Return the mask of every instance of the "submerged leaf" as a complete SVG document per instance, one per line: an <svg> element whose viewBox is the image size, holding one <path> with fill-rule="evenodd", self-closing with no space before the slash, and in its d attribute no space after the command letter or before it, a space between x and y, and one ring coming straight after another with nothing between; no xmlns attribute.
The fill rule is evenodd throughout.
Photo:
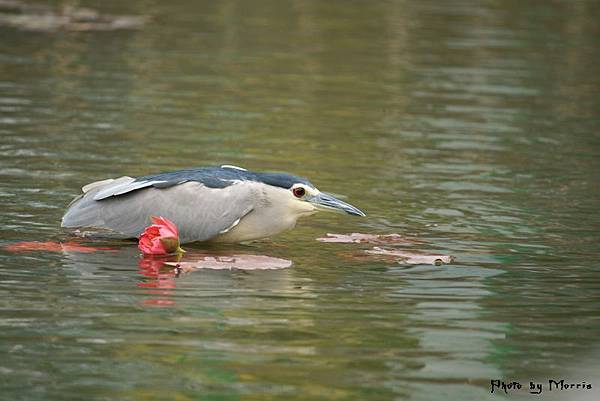
<svg viewBox="0 0 600 401"><path fill-rule="evenodd" d="M376 247L365 251L368 254L396 258L398 263L415 264L426 264L439 265L451 263L454 259L454 257L450 255L430 254L408 252L398 249L387 249Z"/></svg>
<svg viewBox="0 0 600 401"><path fill-rule="evenodd" d="M398 234L365 234L361 233L339 234L327 233L327 237L317 238L317 241L332 243L361 243L384 244L407 243L417 242L407 238Z"/></svg>
<svg viewBox="0 0 600 401"><path fill-rule="evenodd" d="M0 26L6 26L29 31L45 32L66 31L105 31L139 29L147 22L148 17L144 16L102 14L95 10L87 8L79 8L71 4L60 8L36 3L31 3L18 0L0 0Z"/></svg>
<svg viewBox="0 0 600 401"><path fill-rule="evenodd" d="M23 241L4 246L4 249L9 252L22 253L38 251L55 252L74 252L87 253L100 251L115 250L111 248L90 247L90 246L82 245L76 242L64 242L64 243L48 241L49 242L29 241Z"/></svg>
<svg viewBox="0 0 600 401"><path fill-rule="evenodd" d="M281 269L290 267L293 263L289 260L261 255L233 255L229 256L201 256L193 260L178 262L166 262L166 264L180 269L185 272L200 269L206 269L219 270L226 269L257 270Z"/></svg>

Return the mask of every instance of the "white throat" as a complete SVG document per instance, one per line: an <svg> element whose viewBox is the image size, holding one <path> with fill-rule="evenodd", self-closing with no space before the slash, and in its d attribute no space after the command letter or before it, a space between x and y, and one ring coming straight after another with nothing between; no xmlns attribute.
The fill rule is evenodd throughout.
<svg viewBox="0 0 600 401"><path fill-rule="evenodd" d="M267 185L257 184L256 198L253 210L245 216L229 231L215 238L214 241L219 242L237 242L254 240L273 236L283 231L289 230L295 227L297 220L301 217L310 215L316 213L317 209L310 203L295 198L290 190Z"/></svg>

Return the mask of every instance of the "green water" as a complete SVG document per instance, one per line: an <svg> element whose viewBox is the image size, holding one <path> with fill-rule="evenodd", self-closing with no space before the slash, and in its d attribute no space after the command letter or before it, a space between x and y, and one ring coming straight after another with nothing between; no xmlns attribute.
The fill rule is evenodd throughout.
<svg viewBox="0 0 600 401"><path fill-rule="evenodd" d="M598 8L596 1L288 1L110 1L76 3L110 14L150 15L151 21L139 31L39 33L0 26L0 247L19 241L65 241L59 222L65 207L85 183L111 177L144 174L194 166L233 164L256 170L284 171L308 177L321 189L338 194L367 213L366 219L324 213L302 220L294 231L256 244L223 246L210 252L262 254L293 260L293 268L276 271L201 271L174 277L147 273L132 243L96 241L89 245L117 247L118 252L38 252L18 254L0 250L0 400L431 400L542 399L525 391L504 395L490 394L490 379L545 382L555 378L594 384L593 390L543 394L544 399L600 399L600 323L599 216L600 186L600 62ZM419 241L402 249L455 255L456 263L442 266L410 266L357 256L360 246L316 242L326 232L400 233Z"/></svg>

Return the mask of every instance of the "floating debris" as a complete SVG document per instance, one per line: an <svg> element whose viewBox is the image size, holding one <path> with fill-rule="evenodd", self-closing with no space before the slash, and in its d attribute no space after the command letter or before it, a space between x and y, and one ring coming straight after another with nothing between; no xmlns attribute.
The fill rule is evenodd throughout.
<svg viewBox="0 0 600 401"><path fill-rule="evenodd" d="M95 10L87 8L79 8L68 5L58 9L47 5L26 3L18 0L0 0L0 26L6 26L28 31L43 32L70 31L106 31L140 29L148 20L148 16L113 15L102 14Z"/></svg>

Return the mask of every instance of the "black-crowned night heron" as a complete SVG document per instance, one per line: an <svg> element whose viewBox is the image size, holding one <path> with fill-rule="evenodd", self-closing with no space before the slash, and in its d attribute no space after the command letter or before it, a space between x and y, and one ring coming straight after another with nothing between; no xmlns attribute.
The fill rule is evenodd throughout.
<svg viewBox="0 0 600 401"><path fill-rule="evenodd" d="M269 237L294 227L298 218L312 214L321 209L343 212L353 215L366 216L363 212L353 206L320 191L306 179L283 173L261 173L248 171L240 167L224 165L220 167L196 168L134 178L128 176L91 183L82 188L83 194L79 195L70 205L62 220L62 227L85 227L111 230L125 238L139 236L150 223L150 217L154 215L168 218L178 226L181 243L200 241L238 242Z"/></svg>

